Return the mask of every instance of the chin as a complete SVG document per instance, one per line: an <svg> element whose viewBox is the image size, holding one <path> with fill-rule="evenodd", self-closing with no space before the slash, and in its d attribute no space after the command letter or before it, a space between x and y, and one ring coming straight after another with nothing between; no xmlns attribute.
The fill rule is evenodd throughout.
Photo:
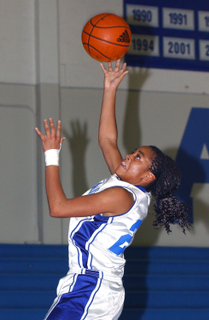
<svg viewBox="0 0 209 320"><path fill-rule="evenodd" d="M119 178L121 179L119 180L123 180L121 177L120 173L117 172L117 171L116 169L115 173L118 177Z"/></svg>

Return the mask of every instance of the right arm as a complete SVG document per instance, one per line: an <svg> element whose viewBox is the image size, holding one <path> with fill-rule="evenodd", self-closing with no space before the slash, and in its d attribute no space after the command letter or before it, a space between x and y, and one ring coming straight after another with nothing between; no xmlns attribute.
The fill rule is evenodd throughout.
<svg viewBox="0 0 209 320"><path fill-rule="evenodd" d="M40 138L41 138L45 155L47 151L51 150L53 151L52 158L49 157L46 162L46 173L45 177L46 181L46 192L51 216L60 218L69 217L78 217L89 216L103 213L104 216L112 216L122 214L128 211L133 204L133 195L125 190L125 189L118 187L109 188L98 193L67 199L65 195L61 183L58 161L54 161L54 154L56 154L60 148L60 146L65 138L61 138L61 121L58 121L57 128L56 130L52 119L49 119L49 126L47 120L44 120L44 124L46 135L42 134L38 128L35 129Z"/></svg>
<svg viewBox="0 0 209 320"><path fill-rule="evenodd" d="M120 60L117 60L116 65L113 71L111 63L108 63L108 70L101 63L101 67L104 73L104 88L102 106L99 128L99 145L102 149L103 155L110 171L112 175L113 174L122 161L121 155L117 145L117 127L115 115L115 108L116 92L118 87L120 83L124 77L129 71L124 69L126 69L126 63L124 63L120 70Z"/></svg>

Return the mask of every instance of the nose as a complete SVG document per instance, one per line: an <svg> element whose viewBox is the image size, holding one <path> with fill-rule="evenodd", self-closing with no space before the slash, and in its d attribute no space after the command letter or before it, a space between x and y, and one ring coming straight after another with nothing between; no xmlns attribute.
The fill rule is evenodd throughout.
<svg viewBox="0 0 209 320"><path fill-rule="evenodd" d="M127 159L125 160L130 160L131 158L131 154L127 154L125 158Z"/></svg>

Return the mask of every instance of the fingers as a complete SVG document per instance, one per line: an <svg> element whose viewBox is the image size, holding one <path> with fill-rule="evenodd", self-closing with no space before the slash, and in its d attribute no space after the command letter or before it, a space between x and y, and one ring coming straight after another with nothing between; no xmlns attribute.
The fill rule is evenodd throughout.
<svg viewBox="0 0 209 320"><path fill-rule="evenodd" d="M56 137L60 138L61 132L61 122L59 119L57 125L57 131L55 128L54 122L52 118L49 118L49 126L48 123L47 119L44 119L44 126L46 134L46 136L51 137L49 136L53 137L58 136Z"/></svg>
<svg viewBox="0 0 209 320"><path fill-rule="evenodd" d="M120 69L120 66L121 60L120 59L116 60L116 62L114 70L113 71L112 62L108 62L108 69L106 69L103 63L100 63L100 65L105 75L106 74L109 72L123 73L125 70L127 65L128 64L124 63L123 64Z"/></svg>
<svg viewBox="0 0 209 320"><path fill-rule="evenodd" d="M56 129L53 121L50 117L48 122L47 119L44 119L44 121L45 135L41 133L39 129L36 126L35 130L41 139L44 152L51 149L56 149L60 150L62 145L62 143L65 139L65 137L61 137L61 123L60 119L57 123L57 129Z"/></svg>
<svg viewBox="0 0 209 320"><path fill-rule="evenodd" d="M119 71L120 67L120 60L119 58L116 62L115 69L115 71Z"/></svg>
<svg viewBox="0 0 209 320"><path fill-rule="evenodd" d="M125 71L127 64L125 63L124 62L121 68L121 70Z"/></svg>
<svg viewBox="0 0 209 320"><path fill-rule="evenodd" d="M59 140L61 136L61 122L59 119L57 123L57 128L56 135ZM52 128L51 126L52 130L54 130L53 134L54 133L55 135L55 131L54 122Z"/></svg>
<svg viewBox="0 0 209 320"><path fill-rule="evenodd" d="M62 137L61 140L60 144L61 143L62 145L63 141L67 138L66 137Z"/></svg>
<svg viewBox="0 0 209 320"><path fill-rule="evenodd" d="M110 71L114 70L112 68L112 63L110 62L108 62L108 70Z"/></svg>
<svg viewBox="0 0 209 320"><path fill-rule="evenodd" d="M35 130L40 137L42 140L44 136L43 135L37 127L36 126Z"/></svg>
<svg viewBox="0 0 209 320"><path fill-rule="evenodd" d="M47 119L44 119L44 127L46 135L43 135L40 130L36 127L35 130L38 135L39 135L42 140L45 138L57 138L59 140L63 140L66 138L61 138L61 122L62 121L58 120L57 125L57 130L55 127L54 122L52 118L49 118L49 125Z"/></svg>
<svg viewBox="0 0 209 320"><path fill-rule="evenodd" d="M56 136L56 132L53 120L51 119L53 118L49 118L49 122L51 131L51 136L53 137ZM45 130L47 130L46 133L47 135L50 134L50 131L48 126L48 122L45 120L44 122L45 126Z"/></svg>
<svg viewBox="0 0 209 320"><path fill-rule="evenodd" d="M104 73L107 71L106 68L105 68L103 63L100 63L100 65Z"/></svg>

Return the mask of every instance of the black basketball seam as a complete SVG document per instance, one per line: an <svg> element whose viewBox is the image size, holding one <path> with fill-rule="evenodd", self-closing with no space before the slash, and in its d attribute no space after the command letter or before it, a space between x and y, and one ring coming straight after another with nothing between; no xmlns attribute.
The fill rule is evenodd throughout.
<svg viewBox="0 0 209 320"><path fill-rule="evenodd" d="M91 34L93 31L93 30L97 23L105 17L109 16L111 14L108 14L106 15L101 18L96 22L95 26L93 25L92 20L94 18L90 19L90 23L92 26L91 33L90 31L88 42L88 51L91 56L92 56L89 49L89 43L91 35Z"/></svg>
<svg viewBox="0 0 209 320"><path fill-rule="evenodd" d="M105 55L94 47L90 45L87 46L91 48L92 48L104 57L110 60L112 60L112 59ZM85 43L84 42L84 44L85 44ZM90 54L91 56L91 53Z"/></svg>
<svg viewBox="0 0 209 320"><path fill-rule="evenodd" d="M89 43L91 35L91 34L93 31L94 26L92 26L91 32L88 34L88 33L83 31L83 32L89 35L88 42L88 51L91 56L91 54L89 48ZM91 22L91 21L90 20L90 22Z"/></svg>
<svg viewBox="0 0 209 320"><path fill-rule="evenodd" d="M90 19L91 26L92 25L94 28L96 25L96 24L104 18L110 15L111 15L113 14L108 14L104 16L99 19L95 24L95 25L92 23L92 19L94 18Z"/></svg>
<svg viewBox="0 0 209 320"><path fill-rule="evenodd" d="M103 29L114 28L125 28L129 30L130 30L130 27L128 26L121 26L123 25L119 26L96 26L92 25L94 29L95 28L101 29L105 28Z"/></svg>
<svg viewBox="0 0 209 320"><path fill-rule="evenodd" d="M97 37L90 34L84 31L82 32L88 35L89 35L89 39L90 39L91 36L93 38L99 40L106 43L112 44L118 46L125 47L129 47L130 45L131 44L125 45L113 42L108 41ZM87 45L90 46L89 43L89 41L88 42L88 43L82 43Z"/></svg>

